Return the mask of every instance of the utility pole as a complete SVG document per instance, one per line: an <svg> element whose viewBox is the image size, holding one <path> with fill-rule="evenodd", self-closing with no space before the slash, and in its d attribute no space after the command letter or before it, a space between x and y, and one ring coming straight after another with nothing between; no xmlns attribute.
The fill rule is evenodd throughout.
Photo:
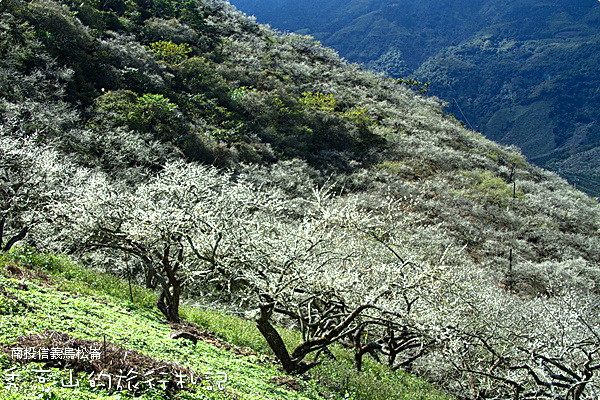
<svg viewBox="0 0 600 400"><path fill-rule="evenodd" d="M509 263L508 278L507 287L509 291L512 291L513 289L513 278L512 274L513 264L513 250L511 247L509 254Z"/></svg>

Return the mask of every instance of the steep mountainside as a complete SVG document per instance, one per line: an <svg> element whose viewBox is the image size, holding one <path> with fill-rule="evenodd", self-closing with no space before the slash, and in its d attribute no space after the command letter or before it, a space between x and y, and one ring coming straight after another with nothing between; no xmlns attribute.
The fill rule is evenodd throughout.
<svg viewBox="0 0 600 400"><path fill-rule="evenodd" d="M235 0L232 4L279 29L311 34L351 61L363 63L375 70L386 72L397 78L411 77L431 82L430 91L449 103L447 110L492 139L505 144L514 144L520 147L529 160L561 174L571 182L594 196L600 196L600 160L598 149L600 142L600 127L595 106L599 101L598 60L600 41L600 4L593 0L573 2L536 0L502 1L493 0L483 1L340 1L310 2Z"/></svg>
<svg viewBox="0 0 600 400"><path fill-rule="evenodd" d="M528 163L518 150L492 142L448 114L436 98L419 95L402 83L349 65L332 50L305 36L279 33L257 24L221 0L4 0L0 4L0 250L8 260L31 251L66 254L93 268L123 277L150 289L163 322L181 323L186 303L227 310L253 320L249 324L288 374L311 377L344 398L378 400L403 397L394 382L405 381L406 371L419 375L460 399L536 398L589 400L598 398L600 365L600 204L552 173ZM283 340L276 325L298 330L294 345ZM11 306L20 284L11 280L12 289L1 300ZM352 375L334 365L355 365ZM429 391L414 394L414 398L429 398Z"/></svg>

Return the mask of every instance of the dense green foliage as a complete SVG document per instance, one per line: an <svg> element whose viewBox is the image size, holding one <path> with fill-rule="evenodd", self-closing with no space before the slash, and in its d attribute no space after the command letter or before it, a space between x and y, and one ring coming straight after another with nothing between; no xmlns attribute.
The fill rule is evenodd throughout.
<svg viewBox="0 0 600 400"><path fill-rule="evenodd" d="M448 104L447 110L488 137L501 143L518 145L530 160L565 177L568 181L595 197L600 196L599 166L600 126L595 105L600 102L598 74L600 47L600 4L594 0L576 1L521 0L515 1L398 1L278 1L232 0L232 4L281 30L309 33L351 61L363 63L377 71L385 72L396 78L412 77L431 83L430 93L444 99Z"/></svg>
<svg viewBox="0 0 600 400"><path fill-rule="evenodd" d="M367 381L377 375L390 384L387 396L408 370L463 398L514 398L526 393L537 398L553 399L575 389L578 400L591 399L597 394L600 264L600 205L556 175L529 164L519 152L491 142L447 114L436 99L417 95L406 83L361 70L308 37L273 33L218 0L96 1L1 1L0 46L0 247L3 254L25 243L43 252L69 253L94 269L124 277L156 291L158 310L171 323L195 313L179 306L188 301L236 312L256 320L263 336L289 373L308 371L325 384L360 398L375 398ZM277 341L275 323L299 330L298 342ZM351 372L347 360L352 357L362 373ZM566 368L573 374L564 379L559 370ZM228 333L252 342L252 336Z"/></svg>

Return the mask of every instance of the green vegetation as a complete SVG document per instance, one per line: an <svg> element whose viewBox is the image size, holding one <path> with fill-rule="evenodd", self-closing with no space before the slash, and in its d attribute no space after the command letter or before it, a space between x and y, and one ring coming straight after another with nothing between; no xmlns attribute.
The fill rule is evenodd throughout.
<svg viewBox="0 0 600 400"><path fill-rule="evenodd" d="M384 399L391 395L400 399L446 399L424 382L408 375L394 373L373 363L366 374L360 375L354 372L348 351L336 350L337 356L347 358L340 363L328 363L303 380L284 377L275 367L264 340L253 327L253 323L224 313L187 306L182 312L185 319L213 332L231 344L214 338L210 335L194 344L186 339L169 339L172 328L159 318L155 310L156 295L147 289L132 284L132 302L127 283L111 275L80 267L66 258L40 254L26 249L3 254L0 260L0 279L3 289L0 293L0 346L7 351L0 354L0 364L6 372L8 367L18 366L10 372L16 374L15 381L19 390L10 391L4 375L0 391L1 398L20 399L35 397L42 392L41 387L47 388L46 398L92 399L99 398L132 398L155 399L170 398L195 399L319 399L323 398L372 399ZM68 368L44 368L43 363L19 363L11 360L11 349L17 347L17 338L46 331L69 333L72 337L115 343L129 350L141 352L159 360L178 363L200 374L227 373L227 381L223 390L202 389L202 384L193 392L168 393L158 388L133 396L131 392L91 388L84 372L76 376L82 382L78 388L61 387L61 378L68 382ZM289 343L299 340L297 333L283 329L285 340ZM40 376L48 379L45 385L39 383ZM386 392L382 397L381 385L386 385ZM42 375L35 370L50 370ZM256 352L234 346L250 348ZM209 381L203 385L216 384Z"/></svg>
<svg viewBox="0 0 600 400"><path fill-rule="evenodd" d="M301 105L321 111L326 112L333 112L336 107L336 101L333 94L326 94L318 92L314 93L310 92L303 92L300 100L299 101Z"/></svg>
<svg viewBox="0 0 600 400"><path fill-rule="evenodd" d="M132 306L141 300L134 295L134 303L112 297L101 289L115 290L107 284L89 286L85 281L86 271L79 269L83 279L73 275L78 268L68 265L58 276L50 275L50 279L59 279L66 287L54 289L52 281L48 283L6 275L7 258L3 264L2 286L6 289L2 299L11 303L18 301L21 309L3 309L1 319L2 331L0 343L9 347L17 347L16 338L50 330L68 333L77 338L88 338L102 342L105 336L107 342L115 343L127 349L139 351L160 360L179 363L201 374L223 372L228 374L226 392L198 389L196 394L181 392L175 395L156 390L135 398L183 398L222 399L235 397L251 399L258 398L317 399L318 395L307 386L305 390L298 392L279 387L269 380L281 375L274 366L256 356L237 356L230 352L200 340L195 345L184 340L169 340L171 328L159 319L156 313L139 306ZM126 393L112 393L87 387L84 375L80 375L82 382L80 389L62 388L57 382L48 395L58 398L133 398ZM35 369L41 369L42 364L21 364L14 373L20 375L19 389L13 398L27 398L34 397L41 393L36 377ZM65 378L65 371L52 367L52 382ZM47 264L53 264L54 269L65 261L44 257ZM2 360L4 368L16 365L4 354ZM9 395L5 384L1 398ZM18 264L26 272L31 272L22 264ZM80 290L95 293L83 295ZM110 277L100 277L107 281Z"/></svg>
<svg viewBox="0 0 600 400"><path fill-rule="evenodd" d="M291 396L373 399L437 397L422 379L459 398L515 398L592 400L598 391L598 364L600 256L600 205L555 175L527 163L518 151L491 142L447 114L439 100L417 94L400 81L359 69L309 37L279 33L257 24L220 0L94 2L65 0L0 1L0 251L7 267L22 278L4 278L9 288L1 300L13 341L27 329L45 329L43 301L48 303L51 322L70 335L55 340L97 339L104 324L113 341L128 345L126 350L110 344L116 360L129 349L143 365L153 365L165 349L165 359L200 368L202 355L166 339L166 322L194 321L232 343L251 347L267 365L236 363L235 355L206 350L215 366L232 363L232 390L242 397L281 390L269 383L277 363L288 387L297 381L303 390ZM67 292L59 293L28 273L27 265L42 265ZM96 309L109 319L96 325L83 323L83 311ZM69 254L68 260L38 254ZM488 49L495 42L488 37L480 46ZM102 302L113 304L117 314L106 309ZM502 43L502 49L513 49L518 44ZM59 318L73 310L74 318ZM26 337L30 341L54 338Z"/></svg>
<svg viewBox="0 0 600 400"><path fill-rule="evenodd" d="M97 98L96 103L99 119L112 118L116 123L125 125L131 130L145 132L151 132L156 136L163 135L164 138L173 138L182 128L181 119L177 112L177 106L169 101L164 95L147 93L140 96L130 91L119 91L115 92L108 92Z"/></svg>
<svg viewBox="0 0 600 400"><path fill-rule="evenodd" d="M510 182L506 182L501 178L492 174L488 171L461 171L462 175L466 178L467 183L467 187L472 189L459 192L462 196L472 196L479 199L483 202L489 204L493 204L504 208L508 206L513 196L513 186ZM523 192L515 189L514 194L514 199L523 199Z"/></svg>
<svg viewBox="0 0 600 400"><path fill-rule="evenodd" d="M170 41L158 41L150 44L152 51L156 53L159 58L167 62L172 64L176 64L181 62L188 58L188 54L192 51L191 47L187 43L177 44Z"/></svg>

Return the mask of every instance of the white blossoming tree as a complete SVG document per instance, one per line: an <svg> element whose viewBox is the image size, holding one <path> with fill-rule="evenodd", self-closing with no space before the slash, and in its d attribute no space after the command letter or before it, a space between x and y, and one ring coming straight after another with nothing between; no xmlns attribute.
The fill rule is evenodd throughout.
<svg viewBox="0 0 600 400"><path fill-rule="evenodd" d="M179 306L183 288L199 282L207 283L217 276L220 283L228 273L221 260L231 251L232 242L227 240L228 233L243 223L243 217L260 206L260 202L249 187L231 182L230 176L218 173L215 169L192 164L178 162L166 165L163 171L154 178L134 189L120 187L102 179L92 183L86 197L80 198L75 225L85 239L86 250L117 250L142 261L147 271L158 283L160 290L157 306L169 322L179 322Z"/></svg>
<svg viewBox="0 0 600 400"><path fill-rule="evenodd" d="M55 216L52 210L57 203L66 203L69 199L64 189L73 183L76 172L71 164L50 147L38 146L29 140L0 136L0 251L7 252L16 244L32 234L41 225L52 221Z"/></svg>

